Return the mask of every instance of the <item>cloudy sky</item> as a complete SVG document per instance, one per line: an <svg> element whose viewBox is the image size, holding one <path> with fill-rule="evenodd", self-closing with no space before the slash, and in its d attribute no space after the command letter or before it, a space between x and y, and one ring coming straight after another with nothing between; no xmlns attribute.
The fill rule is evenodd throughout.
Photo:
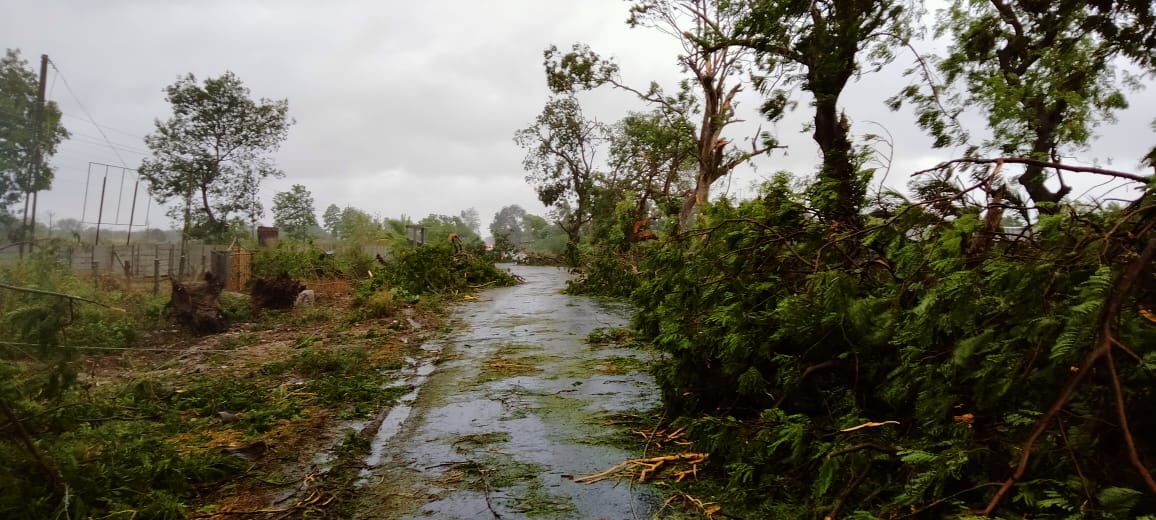
<svg viewBox="0 0 1156 520"><path fill-rule="evenodd" d="M169 117L161 89L190 71L200 79L232 70L257 97L287 99L295 125L275 158L287 177L264 184L262 197L268 210L273 193L301 183L313 193L318 212L333 203L388 217L454 214L471 206L479 210L484 228L503 205L518 204L535 213L544 213L520 167L524 152L512 142L513 132L530 124L548 98L542 66L542 50L552 43L564 48L578 40L619 61L626 83L644 85L654 79L672 89L678 80L677 43L659 32L626 27L628 3L621 0L329 0L214 0L182 1L120 0L0 0L0 46L19 49L33 66L47 53L59 71L49 70L50 97L59 103L72 136L54 159L58 174L52 191L41 195L39 220L82 217L93 222L104 166L95 167L86 187L90 161L136 168L147 151L141 138L153 130L153 119ZM907 83L900 74L912 61L902 55L894 66L851 85L844 98L857 133L880 132L880 124L895 137L895 157L888 183L901 186L910 172L949 157L952 151L931 151L928 139L912 126L910 114L889 112L881 102ZM1139 172L1139 159L1156 141L1148 125L1156 111L1156 91L1152 88L1132 96L1132 106L1080 160ZM811 173L818 155L804 127L805 104L798 113L777 125L763 124L790 148L762 159L718 184L715 193L747 194L753 183L779 169ZM627 92L602 91L583 96L586 113L608 123L643 107ZM133 180L111 169L104 219L127 223ZM745 92L739 110L749 121L732 129L733 139L751 135L759 125L755 93ZM152 227L169 224L155 202L147 209ZM137 214L147 211L143 192Z"/></svg>

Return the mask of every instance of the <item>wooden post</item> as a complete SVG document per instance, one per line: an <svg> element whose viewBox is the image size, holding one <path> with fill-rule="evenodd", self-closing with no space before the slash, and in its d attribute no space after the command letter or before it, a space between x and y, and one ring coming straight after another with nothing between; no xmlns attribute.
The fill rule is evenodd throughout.
<svg viewBox="0 0 1156 520"><path fill-rule="evenodd" d="M154 261L153 285L152 292L154 297L158 296L159 290L159 277L160 261L157 257Z"/></svg>

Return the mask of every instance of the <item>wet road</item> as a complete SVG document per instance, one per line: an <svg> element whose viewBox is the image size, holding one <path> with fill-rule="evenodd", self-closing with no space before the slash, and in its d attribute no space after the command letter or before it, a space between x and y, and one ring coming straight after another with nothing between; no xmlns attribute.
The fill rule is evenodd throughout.
<svg viewBox="0 0 1156 520"><path fill-rule="evenodd" d="M574 484L573 477L595 473L639 455L611 445L624 434L610 426L615 414L642 414L658 405L654 383L645 370L647 355L629 347L586 344L587 335L596 328L625 327L630 309L623 304L561 294L568 273L553 267L515 267L510 268L526 279L526 284L482 292L481 300L458 306L454 316L465 323L456 334L423 347L430 354L427 360L415 360L407 381L417 388L392 409L378 431L363 473L360 518L427 518L450 519L521 518L648 519L659 506L659 496L646 486L611 480L590 484Z"/></svg>

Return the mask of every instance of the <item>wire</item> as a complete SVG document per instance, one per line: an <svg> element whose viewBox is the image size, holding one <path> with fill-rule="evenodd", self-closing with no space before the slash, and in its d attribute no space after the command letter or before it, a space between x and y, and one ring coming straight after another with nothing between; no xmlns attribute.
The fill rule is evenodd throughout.
<svg viewBox="0 0 1156 520"><path fill-rule="evenodd" d="M66 77L54 62L50 58L49 62L70 94L82 111L87 117L88 122L94 125L105 141L123 166L127 168L127 164L116 147L114 147L101 125L98 124L76 94L72 88Z"/></svg>
<svg viewBox="0 0 1156 520"><path fill-rule="evenodd" d="M131 153L141 155L151 155L151 152L141 150L132 148L125 144L121 143L101 142L100 138L74 132L70 140L84 144L88 144L100 146L105 146Z"/></svg>
<svg viewBox="0 0 1156 520"><path fill-rule="evenodd" d="M143 137L134 133L106 125L97 124L96 126L103 128L107 130L143 141ZM86 118L69 113L61 112L64 116L84 121L88 121Z"/></svg>

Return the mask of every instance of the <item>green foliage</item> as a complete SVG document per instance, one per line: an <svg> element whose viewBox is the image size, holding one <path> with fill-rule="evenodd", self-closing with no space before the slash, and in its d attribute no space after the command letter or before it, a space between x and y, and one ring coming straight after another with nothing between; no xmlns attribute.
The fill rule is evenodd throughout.
<svg viewBox="0 0 1156 520"><path fill-rule="evenodd" d="M175 200L183 204L173 205L169 214L174 220L185 221L190 236L219 238L228 235L230 226L236 221L256 222L263 211L256 197L262 179L284 175L272 163L270 156L286 138L292 121L288 116L287 100L251 99L248 90L233 73L227 72L219 77L206 79L201 86L191 73L165 88L166 99L172 107L173 115L166 121L156 120L156 131L145 138L145 142L153 154L140 165L140 174L149 181L151 194L162 204Z"/></svg>
<svg viewBox="0 0 1156 520"><path fill-rule="evenodd" d="M272 212L274 217L274 224L289 238L299 240L311 238L318 225L316 219L313 198L311 194L303 185L294 184L289 191L276 193L273 198Z"/></svg>
<svg viewBox="0 0 1156 520"><path fill-rule="evenodd" d="M0 61L0 215L7 216L10 205L21 197L23 192L33 190L45 190L50 189L54 174L50 161L60 143L69 137L69 133L61 124L61 110L53 100L45 104L40 122L40 131L37 133L37 76L26 60L22 59L18 49L7 49ZM39 153L34 155L33 145L39 139ZM29 166L35 159L36 167L30 171Z"/></svg>
<svg viewBox="0 0 1156 520"><path fill-rule="evenodd" d="M363 299L360 304L364 317L371 319L388 317L394 315L400 306L401 302L400 303L391 290L387 289L380 289Z"/></svg>
<svg viewBox="0 0 1156 520"><path fill-rule="evenodd" d="M374 260L357 244L344 244L331 254L316 244L280 241L275 248L260 248L255 252L251 268L253 278L272 278L283 272L296 279L306 280L338 276L344 273L365 273Z"/></svg>
<svg viewBox="0 0 1156 520"><path fill-rule="evenodd" d="M571 266L579 265L578 248L582 231L592 219L592 193L596 180L594 161L598 145L605 137L607 130L603 124L585 117L577 98L572 95L552 97L532 125L515 133L514 141L528 152L523 162L527 175L526 179L534 188L544 206L553 208L553 219L568 235L566 257Z"/></svg>
<svg viewBox="0 0 1156 520"><path fill-rule="evenodd" d="M783 175L763 187L760 198L735 205L724 200L705 209L696 229L681 240L665 239L646 256L633 325L666 354L654 369L667 406L702 450L710 453L732 511L747 510L750 516L808 517L843 501L844 515L869 514L884 518L918 510L931 517L956 516L989 503L996 483L1010 476L1030 433L1101 337L1102 317L1124 265L1113 257L1135 258L1135 243L1104 236L1103 229L1130 229L1151 213L1070 208L1065 215L1043 216L1033 227L1032 241L995 241L981 257L968 252L984 223L965 207L955 207L958 218L941 218L920 203L907 203L867 219L864 231L832 234ZM997 514L1127 519L1156 507L1122 449L1110 378L1096 368L1036 445L1026 476L1001 503ZM1115 358L1140 454L1152 449L1148 409L1156 404L1152 373L1121 356ZM1135 310L1125 310L1113 320L1116 339L1147 354L1156 332ZM1132 208L1148 208L1151 193ZM850 428L887 419L897 423ZM1135 309L1138 300L1128 298L1122 308Z"/></svg>
<svg viewBox="0 0 1156 520"><path fill-rule="evenodd" d="M373 278L360 283L355 295L357 301L364 302L383 289L390 289L395 299L407 299L413 296L432 294L456 294L467 293L478 287L493 285L512 285L515 281L507 272L497 267L489 256L484 254L484 246L479 242L474 243L472 250L467 249L466 254L456 254L453 246L447 242L422 246L399 245L393 250L385 265L375 270Z"/></svg>
<svg viewBox="0 0 1156 520"><path fill-rule="evenodd" d="M221 310L227 322L232 323L241 323L250 321L254 318L254 314L250 299L246 295L229 292L222 292L219 296L219 301L221 305Z"/></svg>

